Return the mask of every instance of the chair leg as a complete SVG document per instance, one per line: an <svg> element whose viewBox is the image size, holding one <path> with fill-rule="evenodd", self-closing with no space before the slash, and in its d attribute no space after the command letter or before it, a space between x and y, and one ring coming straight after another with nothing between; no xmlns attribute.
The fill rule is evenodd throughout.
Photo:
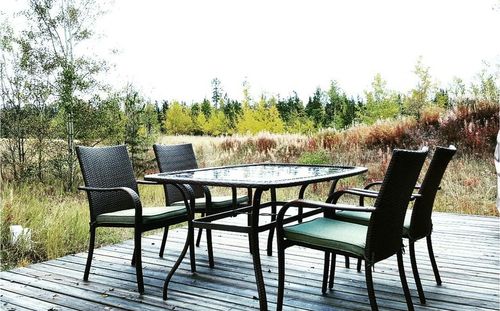
<svg viewBox="0 0 500 311"><path fill-rule="evenodd" d="M88 281L93 254L94 246L95 246L95 242L96 228L92 227L90 229L90 236L89 247L86 265L84 273L84 281Z"/></svg>
<svg viewBox="0 0 500 311"><path fill-rule="evenodd" d="M249 211L249 213L247 213L247 226L250 227L252 226L252 215ZM252 242L251 235L249 232L248 236L249 246L249 250L250 254L253 254L252 247Z"/></svg>
<svg viewBox="0 0 500 311"><path fill-rule="evenodd" d="M350 260L349 256L345 256L345 266L348 270L350 267Z"/></svg>
<svg viewBox="0 0 500 311"><path fill-rule="evenodd" d="M200 228L198 232L198 233L196 241L196 247L199 247L200 245L201 238L202 236L203 228ZM205 213L201 213L201 215L199 216L204 217L205 215Z"/></svg>
<svg viewBox="0 0 500 311"><path fill-rule="evenodd" d="M209 263L209 267L212 268L214 267L213 247L212 244L212 237L211 230L209 229L206 230L207 240L207 246Z"/></svg>
<svg viewBox="0 0 500 311"><path fill-rule="evenodd" d="M431 235L428 235L426 238L427 242L427 246L429 255L433 270L435 278L437 285L441 285L442 283L439 272L434 255L432 244Z"/></svg>
<svg viewBox="0 0 500 311"><path fill-rule="evenodd" d="M335 273L336 265L336 254L334 253L332 253L331 264L330 268L329 285L329 289L332 289L334 284Z"/></svg>
<svg viewBox="0 0 500 311"><path fill-rule="evenodd" d="M414 245L415 245L414 241L410 241L409 245L410 255L411 264L414 277L419 297L420 303L425 305L426 301L425 296L423 290L419 274L416 260L415 251Z"/></svg>
<svg viewBox="0 0 500 311"><path fill-rule="evenodd" d="M322 283L322 294L325 294L327 290L327 286L329 270L330 262L330 252L326 251L324 253L324 267Z"/></svg>
<svg viewBox="0 0 500 311"><path fill-rule="evenodd" d="M272 245L275 228L273 226L269 231L268 239L267 244L267 254L268 256L272 256L272 251L273 245ZM277 207L274 203L271 207L271 220L272 222L276 221ZM276 202L276 190L275 188L271 188L271 202Z"/></svg>
<svg viewBox="0 0 500 311"><path fill-rule="evenodd" d="M136 264L136 251L135 246L133 252L133 253L131 261L131 266L135 266Z"/></svg>
<svg viewBox="0 0 500 311"><path fill-rule="evenodd" d="M284 293L285 270L285 252L284 248L281 244L279 240L278 242L278 280L277 301L277 311L281 311L283 307Z"/></svg>
<svg viewBox="0 0 500 311"><path fill-rule="evenodd" d="M135 260L136 274L138 289L139 293L142 294L144 293L144 289L143 276L142 269L141 248L141 241L142 235L140 231L136 229L134 233L134 256Z"/></svg>
<svg viewBox="0 0 500 311"><path fill-rule="evenodd" d="M358 258L357 265L357 272L361 272L362 260L361 258Z"/></svg>
<svg viewBox="0 0 500 311"><path fill-rule="evenodd" d="M404 293L407 306L408 310L410 311L414 311L414 307L411 299L411 295L409 289L406 279L403 261L402 250L399 250L397 254L398 266L401 282Z"/></svg>
<svg viewBox="0 0 500 311"><path fill-rule="evenodd" d="M168 235L168 231L169 227L167 225L164 229L164 233L163 235L161 244L159 253L159 257L163 258L164 254L164 250L165 248L166 242Z"/></svg>
<svg viewBox="0 0 500 311"><path fill-rule="evenodd" d="M198 231L198 233L196 241L196 247L199 247L200 245L202 235L203 229L204 228L200 228Z"/></svg>
<svg viewBox="0 0 500 311"><path fill-rule="evenodd" d="M372 267L369 262L365 259L365 276L368 294L371 307L372 311L376 311L378 310L378 306L376 301L373 283L372 276Z"/></svg>
<svg viewBox="0 0 500 311"><path fill-rule="evenodd" d="M191 222L189 222L188 225L188 234L187 239L188 239L186 243L189 247L190 257L191 272L196 272L195 252L194 232L194 228ZM185 256L185 252L182 256L183 257Z"/></svg>

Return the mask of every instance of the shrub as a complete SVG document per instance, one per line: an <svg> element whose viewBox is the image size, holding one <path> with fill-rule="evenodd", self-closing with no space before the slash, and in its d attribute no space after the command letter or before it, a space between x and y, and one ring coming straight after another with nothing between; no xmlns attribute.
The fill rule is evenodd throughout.
<svg viewBox="0 0 500 311"><path fill-rule="evenodd" d="M454 143L461 152L466 153L473 153L477 155L486 155L490 156L493 152L496 142L496 136L499 130L499 107L498 103L488 102L481 102L473 106L460 106L453 109L444 119L437 134L443 144Z"/></svg>
<svg viewBox="0 0 500 311"><path fill-rule="evenodd" d="M321 149L321 150L316 151L312 152L306 152L301 155L297 161L298 163L303 164L331 164L331 159L329 155L326 151Z"/></svg>
<svg viewBox="0 0 500 311"><path fill-rule="evenodd" d="M256 138L254 142L255 142L255 146L257 151L263 153L268 153L277 146L277 142L274 138L269 135L263 134L262 134Z"/></svg>

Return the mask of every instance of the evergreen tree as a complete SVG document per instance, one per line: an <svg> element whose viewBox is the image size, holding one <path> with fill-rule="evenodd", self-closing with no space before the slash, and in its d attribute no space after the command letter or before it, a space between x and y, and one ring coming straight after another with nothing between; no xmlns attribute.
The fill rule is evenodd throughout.
<svg viewBox="0 0 500 311"><path fill-rule="evenodd" d="M201 106L201 110L207 119L208 117L209 119L212 109L212 107L209 101L206 98L202 101Z"/></svg>
<svg viewBox="0 0 500 311"><path fill-rule="evenodd" d="M215 109L218 109L219 103L222 98L222 91L221 82L218 78L214 78L211 82L212 86L212 102Z"/></svg>
<svg viewBox="0 0 500 311"><path fill-rule="evenodd" d="M325 115L324 107L323 102L323 93L319 87L318 87L314 93L312 99L310 96L307 104L305 108L305 112L308 117L312 119L316 128L321 128Z"/></svg>
<svg viewBox="0 0 500 311"><path fill-rule="evenodd" d="M293 91L293 94L288 97L284 99L278 98L276 103L276 107L280 114L281 119L288 124L296 116L304 111L303 103L302 102L295 91Z"/></svg>
<svg viewBox="0 0 500 311"><path fill-rule="evenodd" d="M133 167L137 175L140 175L150 167L152 163L147 157L147 153L153 141L153 131L149 132L145 123L145 119L154 119L154 117L144 117L145 113L146 105L143 98L139 94L130 84L125 91L124 100L125 128L125 138L124 142L128 149ZM148 109L152 111L153 107Z"/></svg>
<svg viewBox="0 0 500 311"><path fill-rule="evenodd" d="M229 98L226 93L226 95L224 101L224 105L222 108L224 114L226 119L227 119L227 125L230 129L234 130L236 127L237 120L240 115L241 115L242 111L242 107L241 103L236 100L233 100Z"/></svg>

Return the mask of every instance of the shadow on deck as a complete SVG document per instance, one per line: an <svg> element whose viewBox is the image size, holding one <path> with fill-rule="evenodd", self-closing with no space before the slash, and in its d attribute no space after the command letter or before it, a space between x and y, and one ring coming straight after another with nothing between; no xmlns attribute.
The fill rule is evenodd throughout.
<svg viewBox="0 0 500 311"><path fill-rule="evenodd" d="M143 254L145 294L141 296L137 293L135 270L130 264L133 246L133 240L96 249L90 276L88 283L82 280L86 257L86 253L81 253L0 273L0 310L228 310L259 309L251 256L248 251L248 239L245 235L213 231L215 263L215 269L209 269L204 239L201 246L196 249L197 273L192 275L189 268L189 258L185 259L171 281L168 301L163 301L161 297L164 279L183 246L186 230L179 229L170 231L164 259L157 256L162 236L146 236L143 241ZM481 217L435 213L433 240L435 253L443 282L442 286L436 286L428 258L425 241L416 242L417 259L427 301L426 305L419 304L408 255L404 256L407 276L416 310L500 310L500 220L495 217ZM370 310L363 273L357 273L353 264L350 269L344 268L343 257L337 256L337 269L334 289L321 296L322 260L323 256L320 252L294 247L287 250L285 297L285 310ZM375 265L374 279L377 301L381 310L407 310L399 280L395 257ZM277 278L277 263L276 252L271 256L265 256L266 233L261 233L261 255L270 309L275 309Z"/></svg>

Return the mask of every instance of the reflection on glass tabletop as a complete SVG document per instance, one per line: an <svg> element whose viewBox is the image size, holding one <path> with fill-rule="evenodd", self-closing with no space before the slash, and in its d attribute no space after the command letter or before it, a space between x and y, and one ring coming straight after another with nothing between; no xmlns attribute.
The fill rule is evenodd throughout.
<svg viewBox="0 0 500 311"><path fill-rule="evenodd" d="M219 184L257 184L261 185L270 184L285 184L297 182L312 181L323 179L328 180L328 179L345 177L362 173L367 169L362 167L315 165L274 164L252 164L250 165L241 165L201 169L167 173L162 173L146 176L146 179L157 180L166 180L188 182Z"/></svg>

